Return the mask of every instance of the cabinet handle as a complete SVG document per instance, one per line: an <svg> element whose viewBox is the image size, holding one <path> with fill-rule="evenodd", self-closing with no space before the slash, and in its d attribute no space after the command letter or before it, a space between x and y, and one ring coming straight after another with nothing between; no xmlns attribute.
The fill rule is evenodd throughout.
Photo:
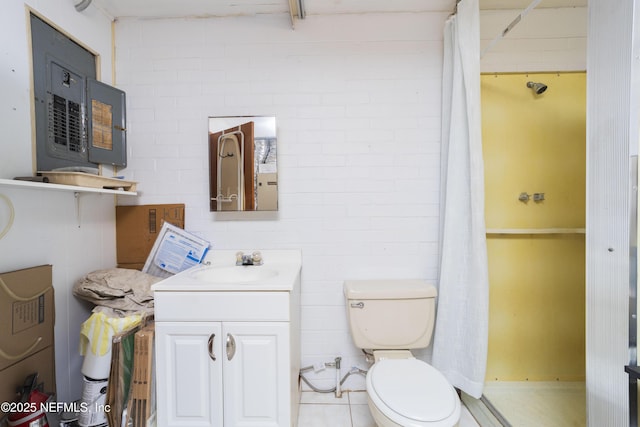
<svg viewBox="0 0 640 427"><path fill-rule="evenodd" d="M227 334L226 348L227 356L227 357L229 361L234 357L236 350L236 345L234 337L231 334Z"/></svg>
<svg viewBox="0 0 640 427"><path fill-rule="evenodd" d="M212 333L209 338L208 341L208 351L210 358L214 361L216 361L216 357L213 350L213 346L215 335L216 334Z"/></svg>

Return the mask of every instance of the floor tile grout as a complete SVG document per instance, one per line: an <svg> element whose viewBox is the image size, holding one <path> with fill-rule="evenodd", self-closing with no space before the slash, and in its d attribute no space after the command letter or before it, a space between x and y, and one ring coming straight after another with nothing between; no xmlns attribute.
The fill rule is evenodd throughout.
<svg viewBox="0 0 640 427"><path fill-rule="evenodd" d="M365 397L366 392L346 392L342 399L346 399L346 401L333 397L312 392L303 392L301 396L300 405L300 414L298 427L325 427L330 425L338 427L376 427L365 399L359 400ZM461 418L460 427L477 427L479 426L465 407L463 410L465 413ZM356 397L350 393L359 393L363 396Z"/></svg>

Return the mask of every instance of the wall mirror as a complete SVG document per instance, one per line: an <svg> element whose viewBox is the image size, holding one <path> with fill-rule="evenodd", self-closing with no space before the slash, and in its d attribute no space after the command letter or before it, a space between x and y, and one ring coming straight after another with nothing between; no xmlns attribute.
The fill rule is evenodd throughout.
<svg viewBox="0 0 640 427"><path fill-rule="evenodd" d="M238 116L234 117L209 117L209 163L210 211L277 211L278 207L277 187L278 189L276 154L276 118L267 116Z"/></svg>

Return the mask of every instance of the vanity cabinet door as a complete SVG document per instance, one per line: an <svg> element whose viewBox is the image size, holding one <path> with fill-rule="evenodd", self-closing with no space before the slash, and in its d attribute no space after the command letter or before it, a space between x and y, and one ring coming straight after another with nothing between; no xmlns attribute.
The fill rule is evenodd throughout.
<svg viewBox="0 0 640 427"><path fill-rule="evenodd" d="M290 389L291 367L289 345L289 324L285 322L223 322L223 329L225 350L224 359L224 398L225 427L291 427Z"/></svg>
<svg viewBox="0 0 640 427"><path fill-rule="evenodd" d="M223 427L222 367L224 357L223 352L221 322L156 322L157 419L159 427Z"/></svg>

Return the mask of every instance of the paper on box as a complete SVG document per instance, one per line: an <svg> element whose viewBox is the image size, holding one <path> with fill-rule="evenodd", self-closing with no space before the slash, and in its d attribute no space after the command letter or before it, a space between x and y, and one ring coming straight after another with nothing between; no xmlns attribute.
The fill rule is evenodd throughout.
<svg viewBox="0 0 640 427"><path fill-rule="evenodd" d="M170 276L200 263L204 258L209 248L209 243L203 239L165 222L147 259L142 271L149 274L160 277L170 277Z"/></svg>

